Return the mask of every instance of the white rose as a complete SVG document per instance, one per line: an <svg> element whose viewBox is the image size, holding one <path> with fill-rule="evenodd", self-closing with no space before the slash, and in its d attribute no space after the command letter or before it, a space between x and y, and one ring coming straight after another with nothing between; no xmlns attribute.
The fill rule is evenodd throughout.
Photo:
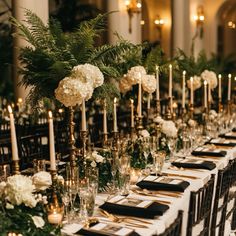
<svg viewBox="0 0 236 236"><path fill-rule="evenodd" d="M33 175L32 180L32 181L35 186L37 191L42 190L46 190L50 185L51 187L52 182L51 175L50 173L43 171L41 171Z"/></svg>
<svg viewBox="0 0 236 236"><path fill-rule="evenodd" d="M196 125L196 121L195 121L191 119L188 121L188 125L191 127L197 126Z"/></svg>
<svg viewBox="0 0 236 236"><path fill-rule="evenodd" d="M143 75L142 78L142 84L143 90L149 93L149 94L154 92L156 88L156 80L154 75Z"/></svg>
<svg viewBox="0 0 236 236"><path fill-rule="evenodd" d="M2 181L1 183L0 181L0 198L2 198L4 194L4 190L6 186L6 182Z"/></svg>
<svg viewBox="0 0 236 236"><path fill-rule="evenodd" d="M97 151L93 151L92 156L97 163L102 163L104 161L104 157L103 157L100 155L99 155Z"/></svg>
<svg viewBox="0 0 236 236"><path fill-rule="evenodd" d="M14 205L10 204L11 203L6 203L6 209L14 209Z"/></svg>
<svg viewBox="0 0 236 236"><path fill-rule="evenodd" d="M201 79L201 77L197 76L193 76L193 90L196 90L200 88L202 84ZM187 86L190 90L191 86L190 80L187 80Z"/></svg>
<svg viewBox="0 0 236 236"><path fill-rule="evenodd" d="M152 120L156 123L161 124L165 121L159 116L156 117Z"/></svg>
<svg viewBox="0 0 236 236"><path fill-rule="evenodd" d="M150 135L148 131L144 129L145 130L140 131L142 132L140 133L143 138L147 138L151 136Z"/></svg>
<svg viewBox="0 0 236 236"><path fill-rule="evenodd" d="M129 82L129 84L134 85L140 82L141 82L141 80L144 74L145 75L146 75L146 71L144 67L142 66L135 66L129 69L131 70L128 70L127 75L127 79Z"/></svg>
<svg viewBox="0 0 236 236"><path fill-rule="evenodd" d="M94 169L97 165L95 161L92 161L91 164L91 165Z"/></svg>
<svg viewBox="0 0 236 236"><path fill-rule="evenodd" d="M32 216L32 219L37 229L38 228L44 228L42 227L46 224L45 223L42 217L38 216Z"/></svg>
<svg viewBox="0 0 236 236"><path fill-rule="evenodd" d="M162 124L161 129L164 134L168 137L177 137L177 129L174 122L172 121L167 120L169 121L164 121Z"/></svg>

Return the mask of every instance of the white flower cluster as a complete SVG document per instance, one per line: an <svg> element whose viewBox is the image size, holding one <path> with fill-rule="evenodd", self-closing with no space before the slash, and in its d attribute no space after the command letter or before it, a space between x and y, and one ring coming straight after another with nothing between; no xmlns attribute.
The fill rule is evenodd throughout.
<svg viewBox="0 0 236 236"><path fill-rule="evenodd" d="M173 138L177 137L177 129L174 122L170 120L164 120L161 124L161 132L164 134L169 138Z"/></svg>
<svg viewBox="0 0 236 236"><path fill-rule="evenodd" d="M215 121L218 117L218 113L214 110L210 110L209 115L209 120L211 121Z"/></svg>
<svg viewBox="0 0 236 236"><path fill-rule="evenodd" d="M202 86L201 77L195 75L194 77L193 75L193 90L197 90L198 89ZM187 86L190 90L191 86L191 83L189 79L187 82Z"/></svg>
<svg viewBox="0 0 236 236"><path fill-rule="evenodd" d="M99 69L99 68L90 64L83 64L85 65L81 65L75 66L72 70L71 77L67 77L60 81L58 86L56 90L55 91L55 95L56 99L60 101L62 103L67 107L69 106L73 106L81 104L83 99L88 100L92 97L93 92L94 88L95 88L102 85L104 81L104 77L102 73Z"/></svg>
<svg viewBox="0 0 236 236"><path fill-rule="evenodd" d="M8 203L8 208L14 208L14 205L19 205L24 204L24 205L32 208L35 207L39 200L40 200L35 193L36 192L42 190L44 190L50 186L52 182L51 180L51 176L49 173L45 172L40 172L31 177L33 178L21 175L15 175L8 177L6 182L1 182L0 185L0 198L6 200Z"/></svg>
<svg viewBox="0 0 236 236"><path fill-rule="evenodd" d="M215 73L216 72L206 70L202 72L201 76L204 81L208 81L207 82L209 85L211 89L212 89L216 88L218 83L217 81L217 77Z"/></svg>
<svg viewBox="0 0 236 236"><path fill-rule="evenodd" d="M142 78L142 86L143 90L149 93L150 94L154 92L156 88L156 80L154 75L144 75Z"/></svg>
<svg viewBox="0 0 236 236"><path fill-rule="evenodd" d="M196 125L196 121L192 119L189 119L188 121L188 125L191 127L195 127Z"/></svg>
<svg viewBox="0 0 236 236"><path fill-rule="evenodd" d="M146 138L150 137L150 136L149 132L145 129L141 131L140 135L144 138Z"/></svg>
<svg viewBox="0 0 236 236"><path fill-rule="evenodd" d="M153 119L154 123L161 124L165 121L159 116L157 116Z"/></svg>
<svg viewBox="0 0 236 236"><path fill-rule="evenodd" d="M99 155L97 151L94 151L91 153L92 154L87 156L87 160L91 162L91 166L94 167L96 167L98 163L103 163L104 161L104 157L100 155Z"/></svg>
<svg viewBox="0 0 236 236"><path fill-rule="evenodd" d="M120 81L119 85L120 91L121 93L125 93L130 90L131 90L132 86L139 83L141 80L143 90L149 93L153 93L155 91L156 85L156 80L154 75L148 75L146 72L145 68L142 66L135 66L131 68L130 69L127 73Z"/></svg>

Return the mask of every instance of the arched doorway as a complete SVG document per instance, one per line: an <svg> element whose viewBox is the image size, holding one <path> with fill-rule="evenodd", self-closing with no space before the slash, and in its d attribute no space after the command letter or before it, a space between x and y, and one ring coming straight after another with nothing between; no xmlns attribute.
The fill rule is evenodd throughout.
<svg viewBox="0 0 236 236"><path fill-rule="evenodd" d="M225 57L231 54L236 54L236 49L235 45L236 39L236 1L234 0L227 0L222 4L217 13L217 20L218 24L217 29L217 52L220 56Z"/></svg>

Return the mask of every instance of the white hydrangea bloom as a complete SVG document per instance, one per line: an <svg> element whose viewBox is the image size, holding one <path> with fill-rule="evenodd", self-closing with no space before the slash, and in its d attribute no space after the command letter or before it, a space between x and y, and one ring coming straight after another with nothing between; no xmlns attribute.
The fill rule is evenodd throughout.
<svg viewBox="0 0 236 236"><path fill-rule="evenodd" d="M149 132L145 129L140 132L142 133L140 133L143 138L147 138L151 136L150 135Z"/></svg>
<svg viewBox="0 0 236 236"><path fill-rule="evenodd" d="M194 119L189 119L188 124L190 127L195 127L196 125L196 121L192 120Z"/></svg>
<svg viewBox="0 0 236 236"><path fill-rule="evenodd" d="M177 137L177 129L174 122L170 120L166 120L168 121L164 121L162 124L161 129L162 133L163 133L168 137Z"/></svg>
<svg viewBox="0 0 236 236"><path fill-rule="evenodd" d="M8 177L5 188L4 189L4 194L5 196L7 201L12 204L15 205L25 204L26 206L31 207L31 208L36 206L37 202L33 194L35 187L32 182L32 181L29 177L21 175L16 175Z"/></svg>
<svg viewBox="0 0 236 236"><path fill-rule="evenodd" d="M124 76L119 82L119 88L121 93L125 93L131 90L132 86L132 83L131 85L127 79L126 75L124 75Z"/></svg>
<svg viewBox="0 0 236 236"><path fill-rule="evenodd" d="M93 159L98 163L102 163L104 161L104 157L100 155L99 155L97 151L93 151L92 154Z"/></svg>
<svg viewBox="0 0 236 236"><path fill-rule="evenodd" d="M208 81L207 82L209 85L211 89L212 89L216 88L218 83L216 74L215 73L215 72L207 70L206 70L202 72L201 76L204 81Z"/></svg>
<svg viewBox="0 0 236 236"><path fill-rule="evenodd" d="M156 88L156 80L154 75L143 75L142 80L142 86L143 90L149 93L149 94L154 92Z"/></svg>
<svg viewBox="0 0 236 236"><path fill-rule="evenodd" d="M198 89L202 86L201 77L197 76L193 76L193 90L197 90ZM190 80L187 80L187 86L190 90L191 86Z"/></svg>
<svg viewBox="0 0 236 236"><path fill-rule="evenodd" d="M45 222L42 217L38 216L32 216L32 219L37 229L38 228L43 228L43 227L45 224Z"/></svg>
<svg viewBox="0 0 236 236"><path fill-rule="evenodd" d="M127 77L127 79L131 85L134 85L138 83L142 80L143 75L146 75L146 71L144 67L142 66L135 66L129 69L131 70L128 70Z"/></svg>
<svg viewBox="0 0 236 236"><path fill-rule="evenodd" d="M156 117L152 120L156 123L161 124L165 121L159 116Z"/></svg>

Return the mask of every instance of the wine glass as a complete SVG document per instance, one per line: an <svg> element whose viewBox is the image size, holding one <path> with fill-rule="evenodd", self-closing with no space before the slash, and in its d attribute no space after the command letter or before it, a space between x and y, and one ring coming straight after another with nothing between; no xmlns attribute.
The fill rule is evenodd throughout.
<svg viewBox="0 0 236 236"><path fill-rule="evenodd" d="M162 150L160 151L155 152L154 157L154 167L156 176L161 175L161 173L164 163L166 155L166 152Z"/></svg>
<svg viewBox="0 0 236 236"><path fill-rule="evenodd" d="M150 139L148 136L147 138L143 138L142 141L143 154L145 159L145 165L144 172L147 176L150 172L150 170L148 168L148 157L151 151L150 150Z"/></svg>
<svg viewBox="0 0 236 236"><path fill-rule="evenodd" d="M167 143L168 147L170 152L169 159L170 162L174 161L174 155L176 148L176 138L174 137L169 137Z"/></svg>

